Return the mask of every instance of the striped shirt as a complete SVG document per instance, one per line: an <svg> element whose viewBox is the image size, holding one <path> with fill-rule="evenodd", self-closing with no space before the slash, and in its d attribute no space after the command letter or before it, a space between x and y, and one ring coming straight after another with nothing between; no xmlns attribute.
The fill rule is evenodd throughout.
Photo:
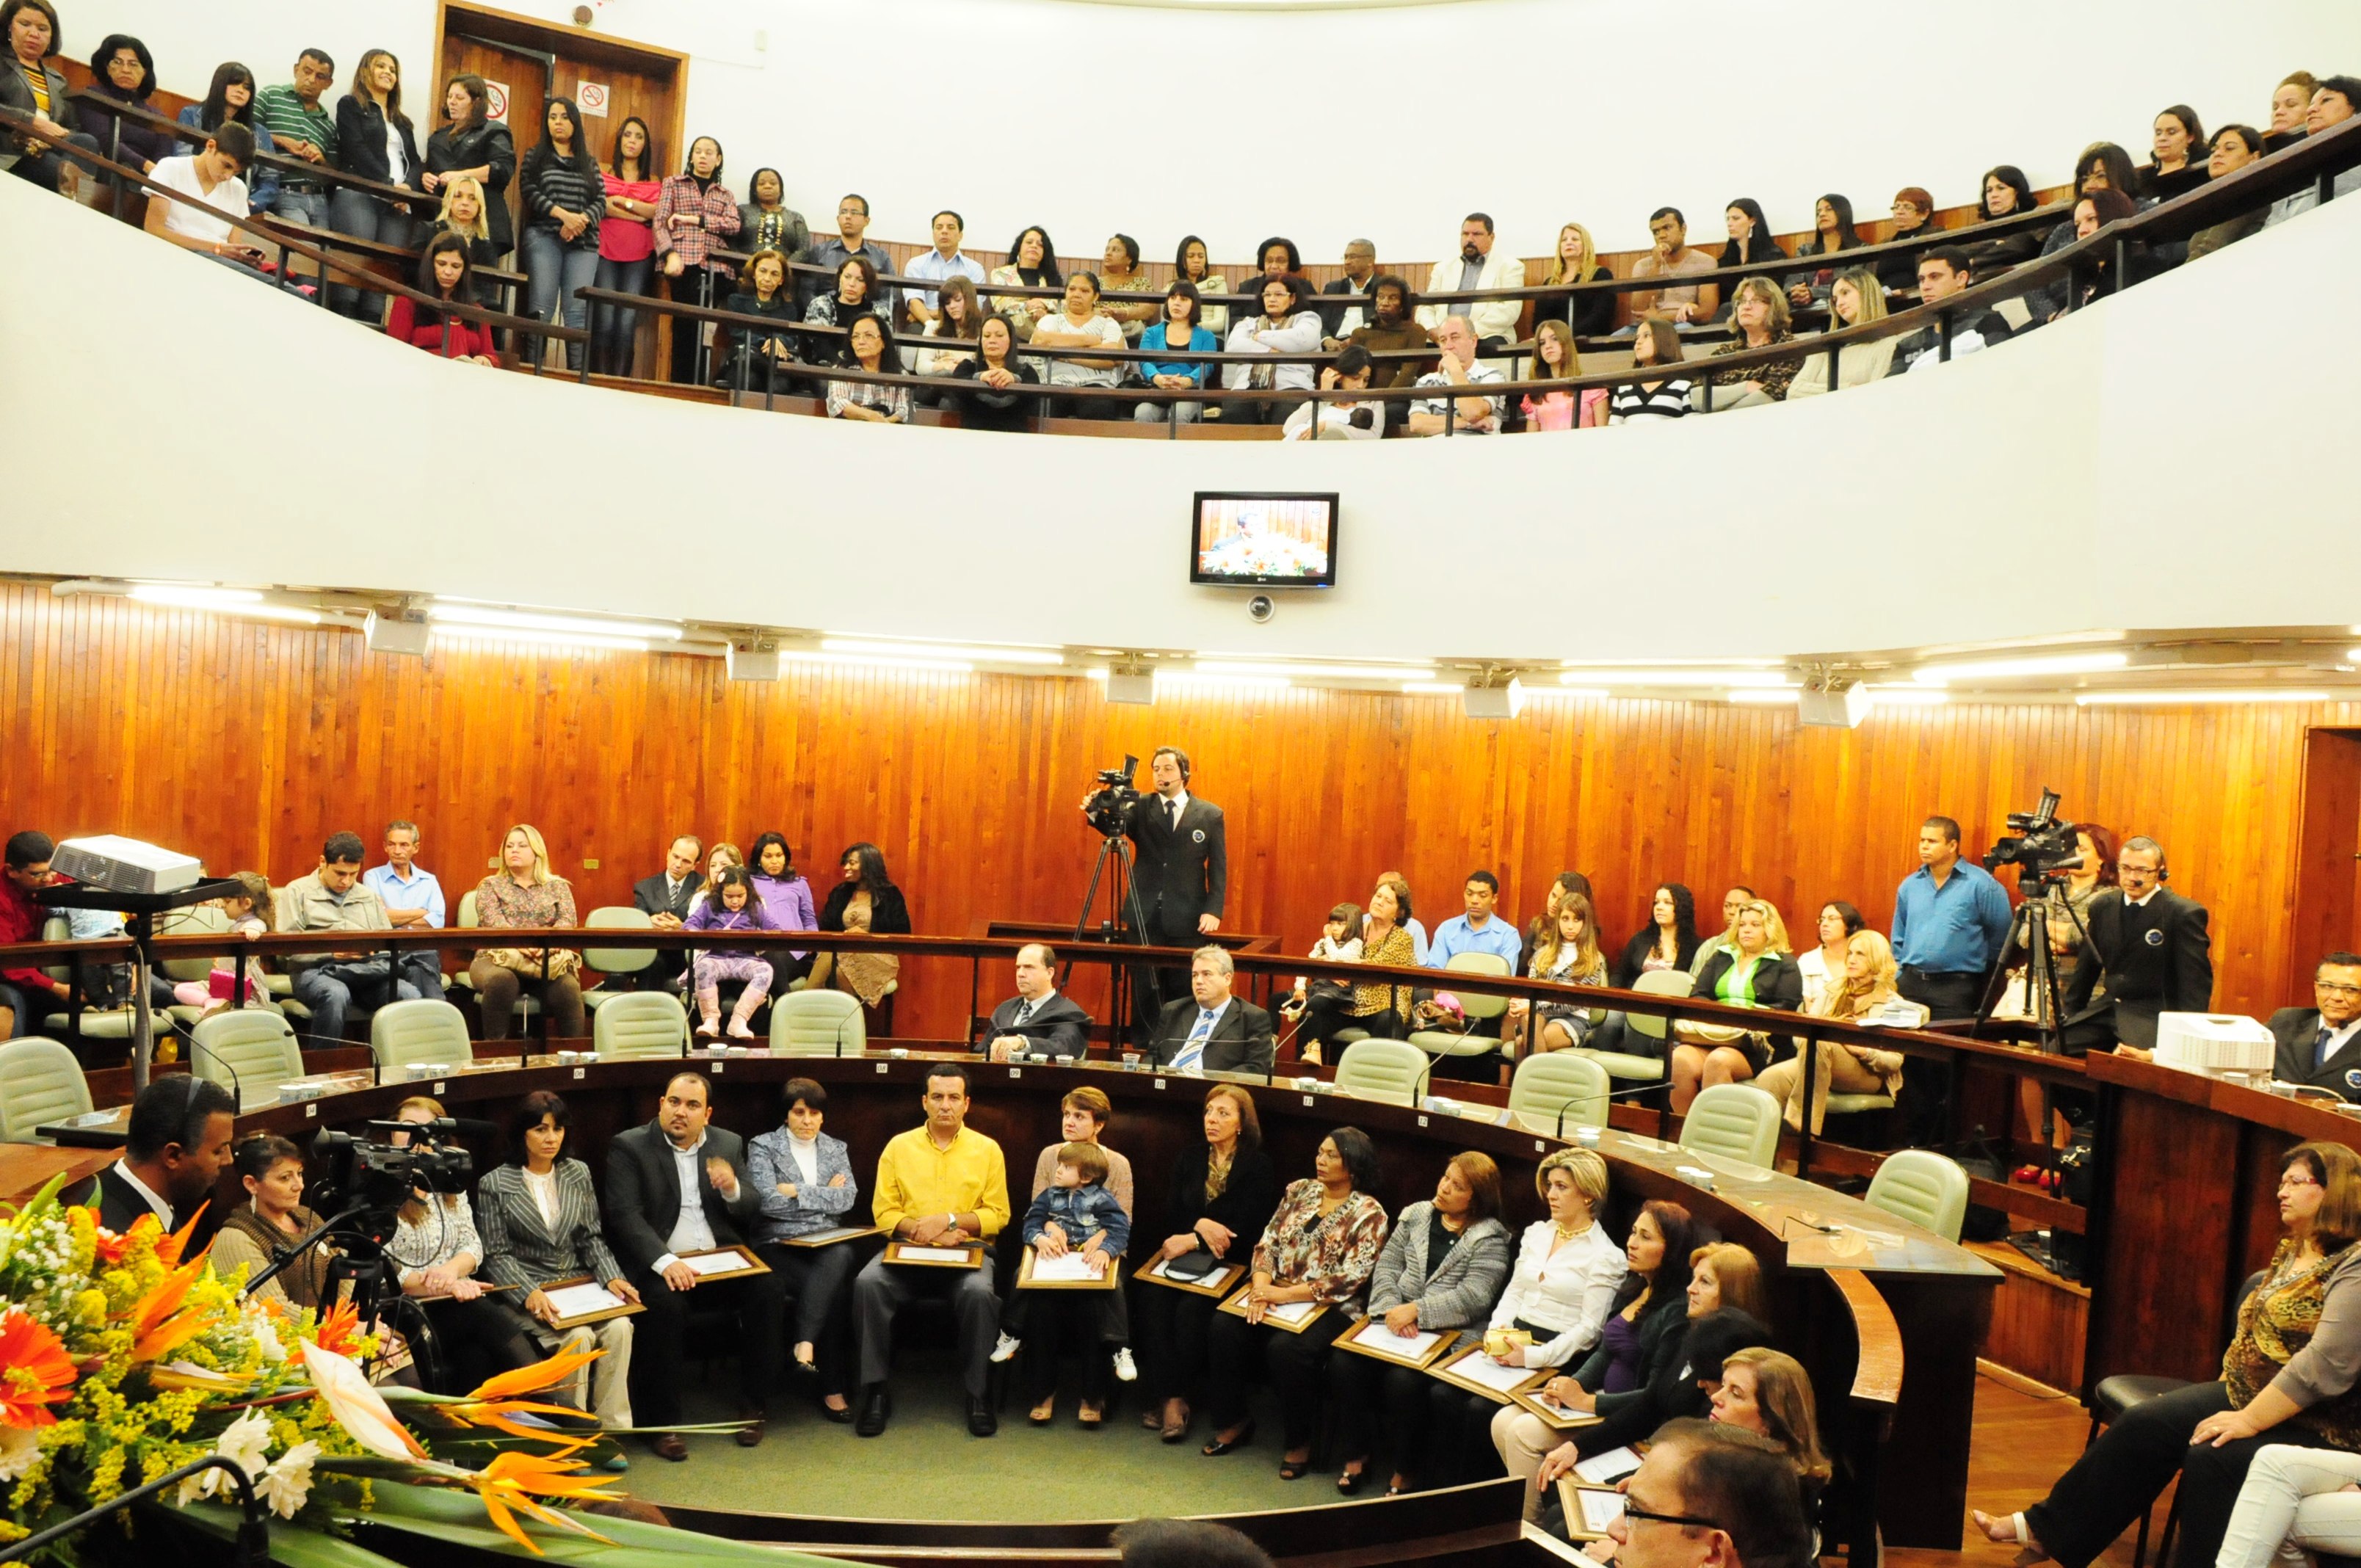
<svg viewBox="0 0 2361 1568"><path fill-rule="evenodd" d="M555 231L560 225L552 210L561 207L588 216L588 226L571 245L577 248L595 249L605 201L604 179L595 164L577 165L563 161L538 146L527 154L519 183L530 218L529 227Z"/></svg>
<svg viewBox="0 0 2361 1568"><path fill-rule="evenodd" d="M291 83L262 88L255 93L252 106L255 117L269 129L275 143L299 140L314 144L331 165L336 164L337 137L333 115L322 105L305 109ZM304 182L300 176L281 175L281 185L317 190L317 182Z"/></svg>
<svg viewBox="0 0 2361 1568"><path fill-rule="evenodd" d="M1624 383L1614 388L1610 399L1610 420L1618 423L1634 416L1680 417L1692 411L1689 400L1692 383L1686 378L1672 378L1649 388L1638 383Z"/></svg>

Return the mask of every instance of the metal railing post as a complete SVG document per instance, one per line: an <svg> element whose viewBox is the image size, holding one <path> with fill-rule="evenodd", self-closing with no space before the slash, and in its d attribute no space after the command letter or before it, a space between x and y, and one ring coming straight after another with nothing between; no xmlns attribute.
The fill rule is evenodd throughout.
<svg viewBox="0 0 2361 1568"><path fill-rule="evenodd" d="M1951 357L1954 321L1953 313L1948 309L1939 313L1938 317L1938 363L1948 363Z"/></svg>

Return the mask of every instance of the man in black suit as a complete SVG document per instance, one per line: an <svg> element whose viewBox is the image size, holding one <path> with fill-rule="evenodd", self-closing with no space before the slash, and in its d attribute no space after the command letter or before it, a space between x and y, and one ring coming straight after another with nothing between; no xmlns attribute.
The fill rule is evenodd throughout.
<svg viewBox="0 0 2361 1568"><path fill-rule="evenodd" d="M2277 1043L2274 1076L2279 1081L2327 1089L2348 1101L2361 1102L2361 955L2338 950L2324 957L2315 970L2315 1007L2280 1009L2268 1021Z"/></svg>
<svg viewBox="0 0 2361 1568"><path fill-rule="evenodd" d="M226 1089L190 1073L155 1079L134 1101L127 1124L127 1141L123 1157L86 1183L71 1203L98 1209L100 1224L117 1234L126 1234L141 1215L154 1213L169 1233L185 1223L209 1198L222 1171L229 1166L236 1104ZM203 1242L193 1236L187 1255L194 1256Z"/></svg>
<svg viewBox="0 0 2361 1568"><path fill-rule="evenodd" d="M701 1074L683 1071L668 1081L654 1121L617 1135L609 1144L605 1187L606 1237L647 1310L635 1327L631 1384L633 1413L642 1425L669 1426L679 1422L683 1350L690 1293L699 1288L700 1275L680 1255L745 1244L761 1200L747 1176L744 1140L727 1129L710 1126L710 1086ZM742 1415L752 1424L737 1432L739 1445L752 1447L762 1440L768 1393L779 1366L785 1286L774 1272L702 1288L729 1293L719 1305L739 1310L744 1358ZM685 1460L686 1445L676 1433L651 1438L653 1451L668 1461Z"/></svg>
<svg viewBox="0 0 2361 1568"><path fill-rule="evenodd" d="M681 835L669 845L665 870L634 884L633 906L650 916L654 930L675 933L682 927L695 895L706 880L698 865L704 850L700 840L693 835ZM659 951L655 962L631 978L639 985L652 988L668 983L684 970L685 961L681 951Z"/></svg>
<svg viewBox="0 0 2361 1568"><path fill-rule="evenodd" d="M2210 1004L2213 979L2205 907L2163 888L2169 875L2160 845L2148 837L2125 839L2117 858L2119 886L2093 897L2086 911L2087 942L2064 998L2070 1024L2100 1022L2099 1013L2111 1006L2113 1036L2122 1044L2147 1051L2155 1047L2158 1019L2163 1012L2203 1012ZM2099 1011L2089 1007L2103 962L2109 997Z"/></svg>
<svg viewBox="0 0 2361 1568"><path fill-rule="evenodd" d="M1347 338L1372 317L1365 298L1370 293L1376 271L1374 243L1358 237L1348 242L1342 257L1346 274L1322 286L1323 296L1356 296L1351 303L1323 304L1318 308L1323 323L1323 347L1333 352L1340 348Z"/></svg>
<svg viewBox="0 0 2361 1568"><path fill-rule="evenodd" d="M1154 793L1133 805L1126 830L1137 850L1133 883L1145 924L1144 940L1152 946L1190 947L1219 929L1226 892L1224 827L1221 808L1188 794L1191 762L1178 748L1161 747L1149 759ZM1158 1009L1181 994L1186 975L1180 970L1133 970L1135 1037L1148 1034ZM1154 975L1153 997L1145 981Z"/></svg>
<svg viewBox="0 0 2361 1568"><path fill-rule="evenodd" d="M985 1038L986 1054L992 1061L1008 1061L1027 1054L1044 1052L1060 1058L1080 1058L1087 1053L1087 1030L1092 1021L1086 1011L1054 988L1056 954L1047 944L1032 943L1021 948L1016 957L1015 973L1017 994L994 1009Z"/></svg>
<svg viewBox="0 0 2361 1568"><path fill-rule="evenodd" d="M1234 963L1228 951L1211 944L1195 951L1191 972L1191 996L1174 1001L1163 1010L1151 1043L1155 1064L1177 1071L1212 1071L1271 1073L1275 1050L1272 1022L1268 1012L1232 994Z"/></svg>

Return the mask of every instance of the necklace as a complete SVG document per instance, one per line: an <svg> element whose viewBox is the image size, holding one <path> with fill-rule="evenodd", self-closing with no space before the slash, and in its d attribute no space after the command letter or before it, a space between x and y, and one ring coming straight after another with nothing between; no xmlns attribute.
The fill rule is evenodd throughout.
<svg viewBox="0 0 2361 1568"><path fill-rule="evenodd" d="M1562 1245L1574 1239L1586 1232L1590 1227L1587 1224L1578 1227L1571 1226L1562 1223L1553 1222L1555 1245Z"/></svg>

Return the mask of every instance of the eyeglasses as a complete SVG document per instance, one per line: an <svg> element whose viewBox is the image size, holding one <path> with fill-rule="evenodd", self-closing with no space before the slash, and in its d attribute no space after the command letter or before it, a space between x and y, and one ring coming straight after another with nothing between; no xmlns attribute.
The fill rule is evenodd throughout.
<svg viewBox="0 0 2361 1568"><path fill-rule="evenodd" d="M2361 985L2319 980L2315 980L2316 992L2346 996L2361 996Z"/></svg>
<svg viewBox="0 0 2361 1568"><path fill-rule="evenodd" d="M2291 1173L2283 1177L2278 1185L2278 1189L2283 1191L2292 1188L2323 1185L2308 1175Z"/></svg>
<svg viewBox="0 0 2361 1568"><path fill-rule="evenodd" d="M1721 1530L1720 1526L1713 1519L1696 1516L1659 1513L1642 1508L1630 1502L1627 1496L1621 1517L1627 1520L1646 1520L1686 1527Z"/></svg>

